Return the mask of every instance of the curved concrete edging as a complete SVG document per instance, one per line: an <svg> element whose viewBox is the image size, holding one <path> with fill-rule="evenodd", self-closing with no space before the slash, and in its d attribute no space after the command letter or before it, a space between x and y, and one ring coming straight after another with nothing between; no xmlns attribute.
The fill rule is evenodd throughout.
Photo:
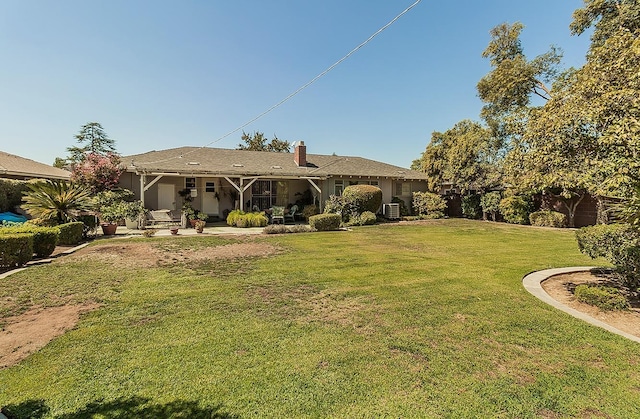
<svg viewBox="0 0 640 419"><path fill-rule="evenodd" d="M544 302L573 316L589 323L636 342L640 343L640 338L625 332L585 314L561 303L555 300L542 288L541 283L550 277L562 274L588 271L596 267L568 267L566 268L560 268L550 269L534 272L527 275L523 278L523 284L526 290Z"/></svg>

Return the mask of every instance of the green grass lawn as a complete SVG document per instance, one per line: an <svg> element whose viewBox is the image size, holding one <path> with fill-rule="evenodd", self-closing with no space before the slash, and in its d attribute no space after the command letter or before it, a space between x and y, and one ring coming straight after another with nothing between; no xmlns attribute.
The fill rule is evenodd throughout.
<svg viewBox="0 0 640 419"><path fill-rule="evenodd" d="M17 417L75 418L178 417L190 418L303 417L443 417L640 418L640 345L587 324L548 306L523 290L522 277L533 270L594 263L578 252L573 231L532 228L461 220L447 220L408 225L386 225L357 228L352 231L265 236L252 239L279 245L285 251L269 257L211 261L147 268L117 267L93 260L34 267L0 282L0 302L10 297L28 304L53 305L63 302L100 301L104 306L83 317L78 326L17 365L0 371L0 405ZM170 250L178 242L181 248L214 246L240 240L211 237L166 238L139 240ZM16 307L0 311L0 317L15 313Z"/></svg>

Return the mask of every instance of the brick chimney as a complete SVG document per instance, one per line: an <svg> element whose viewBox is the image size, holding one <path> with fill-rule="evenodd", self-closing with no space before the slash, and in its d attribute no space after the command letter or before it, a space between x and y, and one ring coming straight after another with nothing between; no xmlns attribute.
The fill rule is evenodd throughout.
<svg viewBox="0 0 640 419"><path fill-rule="evenodd" d="M304 141L298 141L296 144L294 151L294 160L298 167L306 167L307 163L306 156L306 146L304 145Z"/></svg>

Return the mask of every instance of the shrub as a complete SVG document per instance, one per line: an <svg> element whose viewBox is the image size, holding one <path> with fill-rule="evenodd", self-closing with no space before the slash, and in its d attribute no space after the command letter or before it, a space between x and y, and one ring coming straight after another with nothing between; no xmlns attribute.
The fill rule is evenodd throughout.
<svg viewBox="0 0 640 419"><path fill-rule="evenodd" d="M588 255L593 258L602 257L606 259L614 265L616 270L616 274L620 277L626 286L635 290L639 288L640 284L640 234L628 224L614 224L610 225L599 225L582 228L576 231L578 246L581 252Z"/></svg>
<svg viewBox="0 0 640 419"><path fill-rule="evenodd" d="M234 210L230 212L229 213L226 219L227 225L232 226L237 226L237 222L240 217L245 214L243 211L239 210Z"/></svg>
<svg viewBox="0 0 640 419"><path fill-rule="evenodd" d="M540 211L534 212L529 215L529 220L531 225L535 226L552 227L560 228L566 226L567 220L565 214L556 211L548 210L542 210Z"/></svg>
<svg viewBox="0 0 640 419"><path fill-rule="evenodd" d="M440 196L436 194L428 192L413 192L413 207L415 212L422 218L440 218L444 216L444 211L447 207L446 201Z"/></svg>
<svg viewBox="0 0 640 419"><path fill-rule="evenodd" d="M587 284L581 284L576 287L574 294L577 300L597 307L603 310L624 310L629 309L630 305L626 298L618 289L611 287L589 285Z"/></svg>
<svg viewBox="0 0 640 419"><path fill-rule="evenodd" d="M78 221L83 223L83 227L82 238L87 239L89 235L95 235L98 224L95 215L84 214L86 215L81 215L77 217Z"/></svg>
<svg viewBox="0 0 640 419"><path fill-rule="evenodd" d="M341 216L338 214L319 214L313 216L309 218L309 223L311 228L320 231L325 231L336 230L340 227L341 221Z"/></svg>
<svg viewBox="0 0 640 419"><path fill-rule="evenodd" d="M316 205L312 204L314 205L305 205L302 211L302 214L306 221L308 221L309 217L316 215L320 213L319 209Z"/></svg>
<svg viewBox="0 0 640 419"><path fill-rule="evenodd" d="M492 221L496 221L497 216L499 212L499 206L501 199L501 195L499 191L494 191L485 194L481 196L480 203L482 210L486 218L486 214L492 215L491 216Z"/></svg>
<svg viewBox="0 0 640 419"><path fill-rule="evenodd" d="M142 235L145 237L152 237L156 234L158 230L154 228L150 228L142 231Z"/></svg>
<svg viewBox="0 0 640 419"><path fill-rule="evenodd" d="M353 206L357 214L361 214L366 211L377 213L381 206L383 197L382 190L375 186L362 184L364 185L350 185L345 188L342 195L345 204L349 204Z"/></svg>
<svg viewBox="0 0 640 419"><path fill-rule="evenodd" d="M58 242L59 234L59 230L54 227L42 227L30 224L23 224L10 227L4 227L0 228L0 235L9 234L33 234L33 250L37 257L49 257L53 252Z"/></svg>
<svg viewBox="0 0 640 419"><path fill-rule="evenodd" d="M233 226L241 228L256 227L265 227L268 223L268 219L264 213L246 213L240 210L231 211L227 217L227 223L229 226Z"/></svg>
<svg viewBox="0 0 640 419"><path fill-rule="evenodd" d="M27 233L15 233L13 234L0 234L0 268L10 268L22 266L31 260L33 256L33 234Z"/></svg>
<svg viewBox="0 0 640 419"><path fill-rule="evenodd" d="M56 181L47 180L47 181L28 184L29 191L25 193L22 207L33 217L51 221L59 224L72 221L83 211L89 210L91 206L91 192L89 188L64 181Z"/></svg>
<svg viewBox="0 0 640 419"><path fill-rule="evenodd" d="M28 183L24 181L13 180L9 179L0 179L0 212L15 212L15 208L21 204L23 192L28 190Z"/></svg>
<svg viewBox="0 0 640 419"><path fill-rule="evenodd" d="M364 225L374 225L377 221L377 215L369 211L366 211L361 214L353 216L349 219L348 225L352 226L357 225L361 226Z"/></svg>
<svg viewBox="0 0 640 419"><path fill-rule="evenodd" d="M59 231L59 244L64 245L75 245L81 242L85 235L85 224L80 221L58 225L57 227Z"/></svg>
<svg viewBox="0 0 640 419"><path fill-rule="evenodd" d="M499 204L499 210L506 222L514 224L529 224L529 217L532 210L533 204L530 198L528 197L518 195L514 195L502 199Z"/></svg>
<svg viewBox="0 0 640 419"><path fill-rule="evenodd" d="M281 234L288 233L288 230L286 226L282 224L271 224L264 228L263 233L264 234Z"/></svg>
<svg viewBox="0 0 640 419"><path fill-rule="evenodd" d="M473 219L478 219L482 218L481 195L477 194L473 194L462 197L461 202L461 206L463 217Z"/></svg>

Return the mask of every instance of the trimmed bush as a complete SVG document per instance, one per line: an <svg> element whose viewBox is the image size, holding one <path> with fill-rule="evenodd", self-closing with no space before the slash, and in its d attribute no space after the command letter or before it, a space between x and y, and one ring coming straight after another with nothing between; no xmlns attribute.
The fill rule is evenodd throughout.
<svg viewBox="0 0 640 419"><path fill-rule="evenodd" d="M477 194L473 194L462 197L461 202L461 206L463 217L473 219L478 219L482 218L481 195Z"/></svg>
<svg viewBox="0 0 640 419"><path fill-rule="evenodd" d="M577 300L597 307L604 311L615 310L626 310L631 306L625 297L617 288L594 285L582 284L576 287L574 294Z"/></svg>
<svg viewBox="0 0 640 419"><path fill-rule="evenodd" d="M529 215L529 220L531 225L536 226L550 227L554 227L558 228L565 227L567 222L566 215L557 211L545 210L540 211L534 212Z"/></svg>
<svg viewBox="0 0 640 419"><path fill-rule="evenodd" d="M310 232L313 230L307 225L298 224L296 225L288 226L281 224L272 224L265 227L262 234L274 234L297 233Z"/></svg>
<svg viewBox="0 0 640 419"><path fill-rule="evenodd" d="M227 217L227 225L241 228L256 227L265 227L268 223L268 219L264 213L246 213L240 210L234 210L229 213Z"/></svg>
<svg viewBox="0 0 640 419"><path fill-rule="evenodd" d="M308 221L309 217L316 215L320 213L318 206L312 204L312 205L305 205L302 211L302 214L306 221Z"/></svg>
<svg viewBox="0 0 640 419"><path fill-rule="evenodd" d="M320 231L326 231L335 230L339 229L341 222L341 216L338 214L319 214L313 216L309 218L309 223L311 228Z"/></svg>
<svg viewBox="0 0 640 419"><path fill-rule="evenodd" d="M530 223L529 217L532 210L533 204L530 198L524 196L516 195L514 196L510 196L502 199L499 204L499 209L504 219L508 223L525 225Z"/></svg>
<svg viewBox="0 0 640 419"><path fill-rule="evenodd" d="M365 225L374 225L377 221L377 215L369 211L366 211L362 213L363 214L352 216L349 221L347 225L352 226L356 225L360 226Z"/></svg>
<svg viewBox="0 0 640 419"><path fill-rule="evenodd" d="M444 215L444 211L447 207L446 201L440 196L436 194L428 192L413 192L413 209L421 218L425 219L442 218Z"/></svg>
<svg viewBox="0 0 640 419"><path fill-rule="evenodd" d="M55 227L41 227L34 225L25 223L25 224L8 227L4 227L0 228L0 235L11 234L33 234L33 250L37 257L43 258L50 256L54 251L59 239L59 230Z"/></svg>
<svg viewBox="0 0 640 419"><path fill-rule="evenodd" d="M85 230L87 226L83 222L79 221L77 222L72 222L59 225L57 228L59 231L59 244L64 245L75 245L81 242L85 234Z"/></svg>
<svg viewBox="0 0 640 419"><path fill-rule="evenodd" d="M361 214L366 211L377 213L381 206L383 197L382 190L375 186L374 185L362 185L351 185L346 187L343 192L342 197L346 204L352 205L357 213L357 214Z"/></svg>
<svg viewBox="0 0 640 419"><path fill-rule="evenodd" d="M576 231L576 237L578 242L578 246L581 252L588 255L593 258L602 257L606 259L615 266L616 274L621 278L625 285L631 289L636 290L640 287L640 234L628 224L613 224L611 225L599 225L582 228Z"/></svg>
<svg viewBox="0 0 640 419"><path fill-rule="evenodd" d="M22 266L31 260L33 256L33 239L34 235L30 233L17 233L13 234L0 234L0 268L12 268Z"/></svg>

